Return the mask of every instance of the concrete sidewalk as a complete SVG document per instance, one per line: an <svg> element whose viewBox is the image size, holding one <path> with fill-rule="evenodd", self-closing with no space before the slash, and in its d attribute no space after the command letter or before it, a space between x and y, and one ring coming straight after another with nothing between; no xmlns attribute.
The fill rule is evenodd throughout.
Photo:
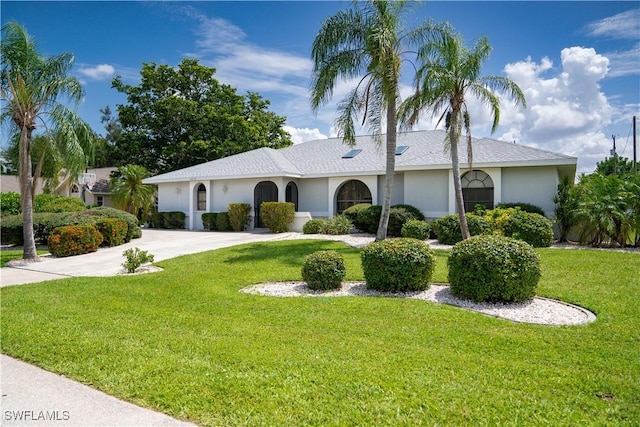
<svg viewBox="0 0 640 427"><path fill-rule="evenodd" d="M92 388L1 354L0 360L1 412L0 425L5 426L154 426L175 426L194 425L174 419L163 414L122 401ZM212 233L177 230L162 230L144 229L141 238L120 246L102 249L94 253L65 258L46 257L41 261L14 268L0 268L0 287L80 276L111 276L121 273L124 260L122 253L125 249L137 247L154 255L156 261L245 243L284 239L288 233L273 234L265 230L227 233Z"/></svg>

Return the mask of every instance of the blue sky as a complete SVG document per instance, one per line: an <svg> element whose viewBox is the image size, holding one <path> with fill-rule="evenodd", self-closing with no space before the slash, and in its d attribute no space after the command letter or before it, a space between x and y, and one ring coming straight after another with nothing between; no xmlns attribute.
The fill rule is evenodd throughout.
<svg viewBox="0 0 640 427"><path fill-rule="evenodd" d="M74 74L82 81L85 89L85 101L77 110L96 132L103 134L99 110L108 105L113 109L127 100L110 86L112 78L119 74L126 83L137 84L143 61L176 66L185 57L198 58L203 64L217 68L217 79L236 87L240 93L255 91L271 101L271 110L287 117L287 128L296 142L336 135L333 126L336 105L354 83L345 81L337 87L331 102L314 116L309 106L308 92L311 72L310 47L323 20L338 11L350 7L350 2L326 1L125 2L77 1L20 2L3 0L0 4L2 23L12 20L19 22L36 38L43 54L55 54L66 51L75 53ZM494 49L483 70L483 74L508 76L519 84L527 96L528 109L515 109L506 99L502 105L501 126L492 137L577 156L579 172L592 172L597 161L609 156L614 134L618 153L630 158L633 154L631 124L633 115L640 115L640 7L637 1L615 2L583 2L430 1L415 5L411 18L415 24L428 19L451 22L469 44L486 35ZM474 137L490 136L490 117L485 109L470 101ZM418 129L433 129L436 123L428 115L417 125ZM411 80L407 79L401 93L409 94Z"/></svg>

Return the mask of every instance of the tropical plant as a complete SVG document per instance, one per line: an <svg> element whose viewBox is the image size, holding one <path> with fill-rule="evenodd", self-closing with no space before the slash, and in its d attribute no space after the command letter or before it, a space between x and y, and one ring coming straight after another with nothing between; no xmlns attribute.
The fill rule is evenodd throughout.
<svg viewBox="0 0 640 427"><path fill-rule="evenodd" d="M569 176L564 176L558 185L556 195L554 195L553 200L555 207L554 216L554 220L557 226L559 235L558 242L565 242L568 240L568 236L575 223L575 211L577 207L577 200L574 196L572 189L574 188L573 184L570 180Z"/></svg>
<svg viewBox="0 0 640 427"><path fill-rule="evenodd" d="M149 172L142 166L129 164L125 166L119 167L115 176L111 178L110 184L112 197L116 205L138 217L141 211L147 213L150 211L154 203L155 188L151 185L142 183L143 179L149 176Z"/></svg>
<svg viewBox="0 0 640 427"><path fill-rule="evenodd" d="M471 118L469 113L467 99L472 96L489 107L493 118L492 133L496 131L500 117L500 99L497 92L503 93L514 100L516 106L526 106L525 96L517 84L508 78L499 76L480 76L481 68L491 52L491 48L486 37L481 37L471 49L467 48L462 37L447 24L439 24L434 34L419 50L418 57L421 65L417 73L417 91L406 100L400 112L401 119L414 126L423 110L430 109L434 116L440 114L438 124L444 119L447 133L445 141L450 151L451 155L457 210L463 239L468 239L470 235L465 213L461 182L458 147L462 131L466 131L467 149L467 160L471 169L473 155L472 151Z"/></svg>
<svg viewBox="0 0 640 427"><path fill-rule="evenodd" d="M399 85L402 65L407 56L414 56L417 48L427 36L429 26L424 25L410 31L403 31L405 15L408 11L406 1L371 1L362 3L355 3L351 9L339 12L325 20L312 45L313 74L311 104L315 112L330 99L339 79L359 79L356 85L338 106L338 116L335 122L340 137L349 145L355 145L356 128L354 122L362 116L362 121L381 143L383 125L386 121L386 172L384 197L376 235L378 241L386 239L395 166L395 154L397 135L399 96Z"/></svg>
<svg viewBox="0 0 640 427"><path fill-rule="evenodd" d="M38 127L43 128L51 141L56 141L64 158L73 160L66 166L71 173L82 159L85 163L93 155L92 144L93 134L88 125L81 120L73 110L65 105L62 100L78 104L82 99L83 91L80 82L70 75L74 57L69 53L46 57L37 50L36 43L22 26L15 22L10 22L2 27L0 93L3 103L1 116L2 122L8 122L10 127L9 141L17 140L19 155L18 165L22 207L24 240L23 259L37 259L33 228L33 199L35 182L34 178L40 175L39 170L32 171L31 145Z"/></svg>

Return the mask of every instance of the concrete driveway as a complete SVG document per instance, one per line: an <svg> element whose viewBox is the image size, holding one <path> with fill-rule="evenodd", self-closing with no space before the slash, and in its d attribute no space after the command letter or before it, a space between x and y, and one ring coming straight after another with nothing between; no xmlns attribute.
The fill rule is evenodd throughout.
<svg viewBox="0 0 640 427"><path fill-rule="evenodd" d="M144 229L141 238L132 240L126 244L110 248L104 248L92 253L63 258L43 257L41 261L13 267L0 269L0 286L6 286L57 279L67 277L90 276L113 276L123 271L122 264L125 260L122 254L124 250L137 247L153 255L155 262L183 255L190 254L246 243L260 241L279 240L285 238L289 233L274 234L265 229L254 230L242 232L215 232L172 230Z"/></svg>

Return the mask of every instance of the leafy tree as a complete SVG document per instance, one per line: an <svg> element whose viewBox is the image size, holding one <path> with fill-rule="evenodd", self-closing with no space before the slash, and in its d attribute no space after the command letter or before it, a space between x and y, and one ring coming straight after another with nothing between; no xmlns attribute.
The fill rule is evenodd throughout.
<svg viewBox="0 0 640 427"><path fill-rule="evenodd" d="M121 138L122 130L118 118L113 116L110 107L106 106L105 108L99 110L101 114L101 123L105 125L106 134L104 137L100 136L96 136L95 154L93 164L94 167L104 167L117 166L116 159L116 143Z"/></svg>
<svg viewBox="0 0 640 427"><path fill-rule="evenodd" d="M117 171L111 179L110 184L112 197L116 205L138 217L141 211L148 213L154 204L155 186L141 183L143 179L149 176L149 172L142 166L129 164L125 166L119 167Z"/></svg>
<svg viewBox="0 0 640 427"><path fill-rule="evenodd" d="M399 87L402 66L407 56L412 54L427 36L429 26L421 26L409 31L403 31L405 14L409 11L404 1L372 1L364 3L355 3L351 9L339 12L325 20L313 43L311 56L314 63L311 102L312 107L315 112L330 99L339 79L359 78L357 85L338 105L338 116L335 122L339 135L347 144L355 145L355 122L362 114L362 121L380 141L384 124L386 120L386 181L382 210L376 235L378 241L386 238L395 165L395 153L397 138Z"/></svg>
<svg viewBox="0 0 640 427"><path fill-rule="evenodd" d="M595 172L602 175L611 175L615 174L623 176L631 175L633 172L633 162L625 157L621 157L616 155L610 158L605 157L604 161L597 162L596 168Z"/></svg>
<svg viewBox="0 0 640 427"><path fill-rule="evenodd" d="M481 77L481 68L491 52L491 48L486 37L481 37L471 49L466 47L460 34L456 33L448 24L440 24L435 35L419 50L420 67L417 73L417 92L406 100L401 116L407 118L409 124L415 124L424 109L429 109L436 115L442 112L438 124L444 119L447 132L447 141L451 154L453 174L457 208L463 239L468 239L470 235L465 215L463 195L461 186L458 146L463 129L467 135L468 163L472 164L471 120L467 104L467 98L471 95L490 108L493 119L492 134L497 129L500 117L500 99L494 91L502 92L513 99L517 105L526 106L525 96L516 83L505 77L497 76L489 76Z"/></svg>
<svg viewBox="0 0 640 427"><path fill-rule="evenodd" d="M254 92L243 96L237 94L235 88L219 83L214 77L215 69L200 65L196 59L184 59L177 68L151 63L142 65L140 84L136 86L124 84L119 76L114 79L111 85L120 92L126 94L128 103L117 107L122 133L114 142L118 156L115 160L121 163L131 162L144 166L152 173L160 173L182 168L261 147L281 148L292 144L290 137L283 129L285 118L267 110L269 103Z"/></svg>
<svg viewBox="0 0 640 427"><path fill-rule="evenodd" d="M0 95L3 102L1 117L3 122L9 122L11 135L15 136L19 154L18 168L20 185L24 243L23 258L31 260L37 258L33 226L33 199L38 165L34 175L32 162L34 133L40 125L46 132L50 148L56 148L69 163L64 164L71 172L78 164L80 159L85 161L92 156L92 133L88 125L81 120L63 101L77 103L82 100L83 91L79 81L70 75L74 55L68 53L47 57L38 52L36 44L23 27L15 22L8 22L2 29L1 53L2 65L0 80Z"/></svg>

